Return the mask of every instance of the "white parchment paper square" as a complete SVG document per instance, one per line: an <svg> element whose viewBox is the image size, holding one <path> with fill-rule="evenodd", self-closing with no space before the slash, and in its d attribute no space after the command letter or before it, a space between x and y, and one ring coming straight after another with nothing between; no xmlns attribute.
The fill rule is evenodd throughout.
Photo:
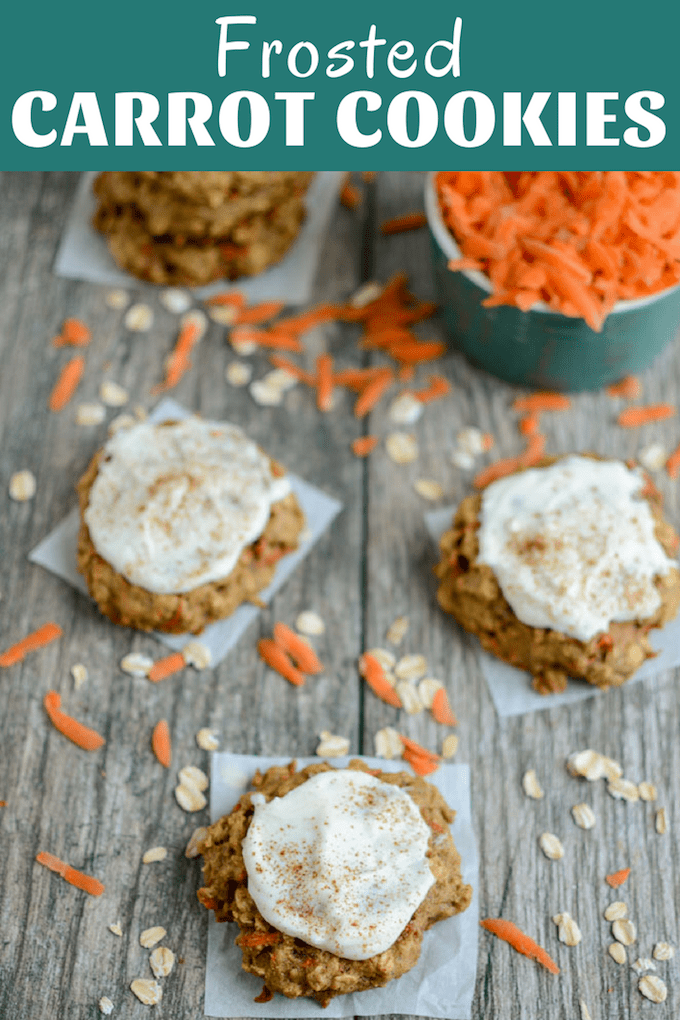
<svg viewBox="0 0 680 1020"><path fill-rule="evenodd" d="M241 950L233 944L239 930L236 924L217 923L210 913L206 975L205 1014L212 1017L341 1017L402 1013L456 1020L469 1020L476 977L478 925L478 860L471 819L469 769L467 765L443 765L427 779L440 790L449 805L457 812L451 831L461 856L463 879L473 885L473 899L469 908L461 914L438 923L425 935L420 959L411 971L382 988L333 998L325 1009L309 998L288 999L278 994L268 1003L253 1002L263 987L260 980L241 969ZM240 796L249 789L255 770L288 763L292 758L215 753L212 757L210 809L213 822L230 811ZM405 763L357 755L371 767L393 772L402 771ZM320 760L316 758L297 758L299 768ZM334 758L331 764L344 768L351 758Z"/></svg>
<svg viewBox="0 0 680 1020"><path fill-rule="evenodd" d="M568 704L608 693L584 680L569 678L565 692L541 696L531 686L531 677L529 673L518 669L494 657L480 647L478 651L481 667L497 711L501 717L518 715ZM631 684L657 674L662 671L680 666L680 615L664 627L650 631L649 640L658 655L654 658L646 660L626 683ZM425 518L426 526L433 541L438 544L443 533L450 528L455 510L454 506L426 513Z"/></svg>
<svg viewBox="0 0 680 1020"><path fill-rule="evenodd" d="M267 604L305 557L342 508L340 502L296 476L289 474L290 481L306 519L306 527L297 550L279 559L273 581L258 596ZM29 553L28 560L39 564L62 578L84 594L89 594L84 579L76 567L77 538L79 527L79 510L75 508ZM256 606L246 603L237 608L231 616L207 627L200 636L200 641L210 649L214 665L222 660L234 646L260 611ZM165 397L150 414L150 420L157 422L169 419L185 419L190 413L174 400ZM156 632L155 636L172 649L181 650L191 635L170 635Z"/></svg>
<svg viewBox="0 0 680 1020"><path fill-rule="evenodd" d="M322 171L315 174L306 196L307 216L294 243L280 262L254 277L244 277L236 281L222 281L193 290L196 296L202 299L224 289L237 289L244 293L251 304L264 300L282 300L289 304L305 304L311 299L312 289L330 220L333 214L345 174L339 171ZM92 221L97 203L91 187L97 173L87 171L81 177L55 261L55 271L58 275L118 287L151 287L118 267L110 255L105 237L93 228Z"/></svg>

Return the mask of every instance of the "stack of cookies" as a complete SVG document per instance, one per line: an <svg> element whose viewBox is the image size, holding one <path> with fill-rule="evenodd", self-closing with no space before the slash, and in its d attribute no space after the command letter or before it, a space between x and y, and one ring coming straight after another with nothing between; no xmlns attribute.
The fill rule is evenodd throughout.
<svg viewBox="0 0 680 1020"><path fill-rule="evenodd" d="M282 257L297 235L305 215L304 196L313 174L309 172L279 171L226 172L147 172L104 172L97 177L93 188L99 202L93 225L107 236L110 251L118 265L141 279L164 285L200 285L224 278L229 279L257 274Z"/></svg>

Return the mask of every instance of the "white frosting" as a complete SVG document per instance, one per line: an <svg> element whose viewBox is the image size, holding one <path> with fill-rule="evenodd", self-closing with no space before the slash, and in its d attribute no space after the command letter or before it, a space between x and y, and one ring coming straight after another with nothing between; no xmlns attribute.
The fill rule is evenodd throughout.
<svg viewBox="0 0 680 1020"><path fill-rule="evenodd" d="M521 621L531 626L554 629L586 642L609 627L610 622L648 618L658 609L661 599L653 578L666 574L677 564L668 557L654 535L654 519L648 503L640 494L644 483L642 473L617 461L602 461L575 455L563 459L548 467L533 469L503 478L489 485L483 494L479 533L479 561L491 567L510 606Z"/></svg>
<svg viewBox="0 0 680 1020"><path fill-rule="evenodd" d="M287 477L273 477L269 459L237 426L192 418L162 426L146 422L116 433L106 444L84 516L95 550L129 581L155 593L181 593L230 575L244 548L261 535L269 518L271 505L291 491Z"/></svg>
<svg viewBox="0 0 680 1020"><path fill-rule="evenodd" d="M248 889L263 917L279 930L346 959L362 960L384 952L394 943L435 881L427 860L429 830L412 798L403 790L355 770L335 770L317 774L287 794L265 803L262 795L254 794L255 812L242 847L248 878Z"/></svg>

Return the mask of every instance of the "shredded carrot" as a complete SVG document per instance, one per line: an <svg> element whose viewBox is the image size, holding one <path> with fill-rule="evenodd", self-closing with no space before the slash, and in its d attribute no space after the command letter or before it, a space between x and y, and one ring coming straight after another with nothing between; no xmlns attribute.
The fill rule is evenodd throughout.
<svg viewBox="0 0 680 1020"><path fill-rule="evenodd" d="M275 944L282 938L279 932L254 932L239 936L238 941L239 946L246 947L265 946Z"/></svg>
<svg viewBox="0 0 680 1020"><path fill-rule="evenodd" d="M352 452L358 457L365 457L369 455L379 442L378 436L372 435L367 435L354 439L351 445Z"/></svg>
<svg viewBox="0 0 680 1020"><path fill-rule="evenodd" d="M61 711L61 696L55 691L49 691L45 696L43 702L46 711L51 722L58 731L84 750L96 750L105 744L105 738L94 730L85 726L70 716Z"/></svg>
<svg viewBox="0 0 680 1020"><path fill-rule="evenodd" d="M676 479L680 471L680 445L678 445L668 458L665 465L666 471L668 475L671 479Z"/></svg>
<svg viewBox="0 0 680 1020"><path fill-rule="evenodd" d="M316 374L317 406L320 411L324 412L331 411L334 385L333 382L333 357L328 354L324 354L317 357L316 364Z"/></svg>
<svg viewBox="0 0 680 1020"><path fill-rule="evenodd" d="M529 436L537 433L540 426L540 421L537 413L534 412L521 418L518 424L519 431L522 435Z"/></svg>
<svg viewBox="0 0 680 1020"><path fill-rule="evenodd" d="M397 360L403 362L410 364L418 363L437 359L444 354L446 347L445 343L433 341L431 342L402 342L390 345L388 349L389 354Z"/></svg>
<svg viewBox="0 0 680 1020"><path fill-rule="evenodd" d="M311 675L323 673L323 666L314 651L308 643L284 623L276 622L274 626L274 642L285 652L289 654L301 672Z"/></svg>
<svg viewBox="0 0 680 1020"><path fill-rule="evenodd" d="M415 366L411 364L402 363L397 372L397 379L401 382L411 382L415 376Z"/></svg>
<svg viewBox="0 0 680 1020"><path fill-rule="evenodd" d="M235 290L233 291L219 292L206 300L206 304L212 306L232 306L237 309L243 309L246 304L246 297L241 291Z"/></svg>
<svg viewBox="0 0 680 1020"><path fill-rule="evenodd" d="M631 868L627 867L604 877L606 882L611 888L618 888L626 882L631 872Z"/></svg>
<svg viewBox="0 0 680 1020"><path fill-rule="evenodd" d="M44 646L60 637L63 632L60 626L52 622L48 622L18 642L6 649L0 656L0 667L8 667L23 660L26 654Z"/></svg>
<svg viewBox="0 0 680 1020"><path fill-rule="evenodd" d="M340 200L343 206L349 209L354 209L360 205L362 200L362 196L360 190L349 181L345 181L340 192Z"/></svg>
<svg viewBox="0 0 680 1020"><path fill-rule="evenodd" d="M190 319L184 323L180 329L176 343L167 361L166 368L166 376L164 381L158 389L165 390L174 388L191 366L190 354L200 337L201 333L201 328L197 322Z"/></svg>
<svg viewBox="0 0 680 1020"><path fill-rule="evenodd" d="M93 896L100 896L105 890L105 886L98 880L70 866L51 853L41 852L36 855L36 861L57 874L70 884Z"/></svg>
<svg viewBox="0 0 680 1020"><path fill-rule="evenodd" d="M642 389L640 380L635 375L628 375L620 380L616 383L609 385L606 389L607 394L612 397L622 397L628 399L636 399L641 395Z"/></svg>
<svg viewBox="0 0 680 1020"><path fill-rule="evenodd" d="M91 332L87 326L80 320L75 318L69 318L63 322L61 333L53 339L53 346L58 347L69 345L72 346L87 346L91 339Z"/></svg>
<svg viewBox="0 0 680 1020"><path fill-rule="evenodd" d="M540 461L544 454L546 442L546 436L540 433L534 433L528 437L527 447L523 453L518 456L518 465L521 467L530 467L535 465Z"/></svg>
<svg viewBox="0 0 680 1020"><path fill-rule="evenodd" d="M450 706L447 694L444 688L440 687L435 694L432 703L432 713L435 721L441 724L449 726L457 726L458 724L456 717Z"/></svg>
<svg viewBox="0 0 680 1020"><path fill-rule="evenodd" d="M365 387L355 404L354 411L354 415L358 418L364 417L375 407L387 389L391 386L393 379L393 374L391 371L389 375L385 374L377 377Z"/></svg>
<svg viewBox="0 0 680 1020"><path fill-rule="evenodd" d="M148 675L148 679L153 682L158 682L167 678L185 668L186 662L181 652L174 652L155 662L149 670Z"/></svg>
<svg viewBox="0 0 680 1020"><path fill-rule="evenodd" d="M502 919L487 918L480 921L481 926L507 943L518 952L537 961L552 973L556 975L560 973L560 969L546 951L512 922Z"/></svg>
<svg viewBox="0 0 680 1020"><path fill-rule="evenodd" d="M489 433L483 433L482 438L482 449L486 452L490 450L495 446L495 441L493 435Z"/></svg>
<svg viewBox="0 0 680 1020"><path fill-rule="evenodd" d="M382 665L374 656L366 651L359 659L359 671L375 694L388 704L396 708L402 708L402 702L395 690L386 678Z"/></svg>
<svg viewBox="0 0 680 1020"><path fill-rule="evenodd" d="M662 420L675 416L677 412L677 408L673 405L666 403L661 403L655 405L637 406L628 408L619 414L617 422L621 427L628 428L638 427L645 424Z"/></svg>
<svg viewBox="0 0 680 1020"><path fill-rule="evenodd" d="M305 678L302 672L294 666L287 654L273 639L261 639L258 643L258 651L261 657L268 666L295 686L302 686L305 682Z"/></svg>
<svg viewBox="0 0 680 1020"><path fill-rule="evenodd" d="M168 724L165 719L161 719L154 728L151 739L152 749L159 763L166 768L170 768L172 756L171 739Z"/></svg>
<svg viewBox="0 0 680 1020"><path fill-rule="evenodd" d="M270 356L270 362L276 367L284 370L302 382L310 386L315 386L316 382L316 377L312 374L302 369L283 355L274 354Z"/></svg>
<svg viewBox="0 0 680 1020"><path fill-rule="evenodd" d="M300 353L305 349L297 337L286 332L274 328L266 330L242 327L237 327L230 332L231 340L236 345L243 342L252 342L261 347Z"/></svg>
<svg viewBox="0 0 680 1020"><path fill-rule="evenodd" d="M552 392L537 392L526 397L517 398L512 405L512 409L519 412L534 413L538 413L546 411L561 411L571 409L571 402L569 398L563 394Z"/></svg>
<svg viewBox="0 0 680 1020"><path fill-rule="evenodd" d="M429 377L429 383L426 388L419 390L413 391L413 396L423 403L429 403L446 395L450 392L451 386L447 379L440 375L433 375Z"/></svg>
<svg viewBox="0 0 680 1020"><path fill-rule="evenodd" d="M340 371L334 375L334 383L337 385L345 386L359 393L363 392L366 387L377 378L384 378L391 379L393 375L392 370L386 367L375 366L361 369L349 369Z"/></svg>
<svg viewBox="0 0 680 1020"><path fill-rule="evenodd" d="M369 183L373 181L377 175L377 171L362 171L361 174L362 178L365 182Z"/></svg>
<svg viewBox="0 0 680 1020"><path fill-rule="evenodd" d="M285 306L285 302L281 301L270 301L261 303L251 307L243 307L239 311L235 321L237 325L248 324L260 324L268 321L280 313Z"/></svg>
<svg viewBox="0 0 680 1020"><path fill-rule="evenodd" d="M440 762L440 757L404 735L400 735L404 748L402 756L411 766L417 775L424 776L430 774L438 769Z"/></svg>
<svg viewBox="0 0 680 1020"><path fill-rule="evenodd" d="M277 330L298 335L325 323L337 319L343 311L343 306L330 303L326 303L315 306L303 313L278 320L274 326Z"/></svg>
<svg viewBox="0 0 680 1020"><path fill-rule="evenodd" d="M381 224L381 234L388 235L412 230L419 229L427 224L427 218L425 214L421 212L413 212L386 221Z"/></svg>
<svg viewBox="0 0 680 1020"><path fill-rule="evenodd" d="M82 355L78 355L69 360L64 366L51 393L48 404L50 411L59 412L69 403L75 392L82 376L86 362Z"/></svg>

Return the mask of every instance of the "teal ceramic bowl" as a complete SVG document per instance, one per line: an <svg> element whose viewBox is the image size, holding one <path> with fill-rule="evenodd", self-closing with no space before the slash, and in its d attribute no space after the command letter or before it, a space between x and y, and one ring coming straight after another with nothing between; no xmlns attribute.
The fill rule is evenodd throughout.
<svg viewBox="0 0 680 1020"><path fill-rule="evenodd" d="M481 302L491 291L491 284L483 273L475 271L450 271L446 266L450 259L460 257L460 252L440 213L433 172L426 178L425 203L432 243L435 278L440 306L452 343L476 365L511 383L545 389L565 391L593 390L646 368L680 330L680 284L646 298L619 301L605 321L601 332L594 332L582 319L565 316L539 303L526 313L512 306L483 307Z"/></svg>

